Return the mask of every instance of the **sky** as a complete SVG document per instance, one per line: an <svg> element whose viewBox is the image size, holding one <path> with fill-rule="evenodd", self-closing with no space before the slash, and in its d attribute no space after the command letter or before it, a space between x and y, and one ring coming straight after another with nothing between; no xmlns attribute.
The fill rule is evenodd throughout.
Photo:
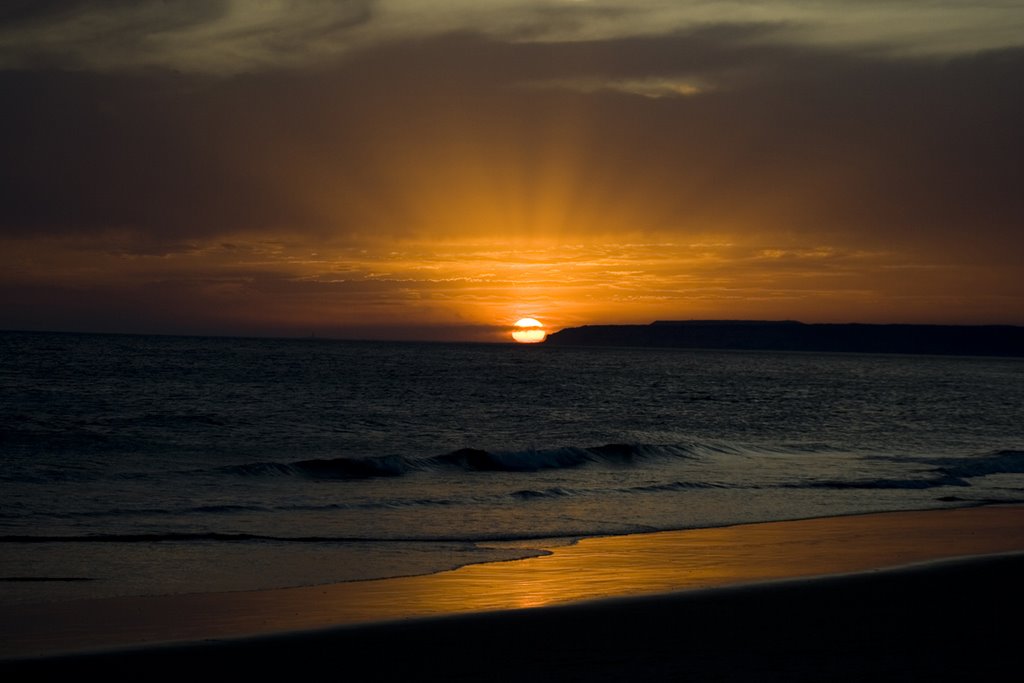
<svg viewBox="0 0 1024 683"><path fill-rule="evenodd" d="M486 341L506 340L514 320L534 316L550 330L584 324L645 323L658 319L791 319L813 322L1024 324L1024 4L1017 0L807 0L729 1L445 0L4 0L0 19L0 329Z"/></svg>

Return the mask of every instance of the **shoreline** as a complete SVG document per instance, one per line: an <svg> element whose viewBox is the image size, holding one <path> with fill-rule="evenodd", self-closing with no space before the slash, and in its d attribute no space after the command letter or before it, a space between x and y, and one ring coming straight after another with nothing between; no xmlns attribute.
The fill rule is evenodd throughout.
<svg viewBox="0 0 1024 683"><path fill-rule="evenodd" d="M309 638L357 638L354 634L405 628L427 629L426 624L484 621L541 620L559 610L629 611L640 604L676 604L679 600L718 601L722 591L753 591L763 598L778 591L806 590L806 586L832 582L840 593L848 586L893 573L926 576L932 581L955 570L946 560L962 558L959 563L981 573L985 567L1024 567L1024 556L1001 555L1024 552L1024 506L994 505L908 512L891 512L584 539L573 545L548 547L549 555L502 562L469 565L438 574L265 591L86 600L42 605L11 605L0 619L0 664L10 666L67 662L81 658L56 655L106 651L84 657L146 657L173 648L246 648L245 643L302 641Z"/></svg>
<svg viewBox="0 0 1024 683"><path fill-rule="evenodd" d="M194 676L199 671L229 672L233 676L295 675L298 671L330 672L340 676L373 681L608 681L641 680L737 681L1016 681L1020 679L1019 638L1012 619L1024 605L1024 591L1019 584L1024 556L1018 555L948 560L917 567L584 602L538 609L452 615L220 641L149 647L29 660L0 660L0 673L16 676L111 676L121 678Z"/></svg>

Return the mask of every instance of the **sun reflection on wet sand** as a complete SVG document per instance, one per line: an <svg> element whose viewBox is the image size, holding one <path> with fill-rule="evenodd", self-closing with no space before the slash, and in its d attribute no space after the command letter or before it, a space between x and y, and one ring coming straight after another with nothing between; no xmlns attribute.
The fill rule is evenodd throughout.
<svg viewBox="0 0 1024 683"><path fill-rule="evenodd" d="M1009 508L985 508L845 517L590 539L573 546L553 549L553 555L490 565L475 565L439 575L383 582L374 587L374 602L390 603L397 614L403 604L421 614L544 606L572 601L693 589L740 583L860 571L957 556L1024 550L1024 508Z"/></svg>
<svg viewBox="0 0 1024 683"><path fill-rule="evenodd" d="M574 545L550 548L551 554L522 560L469 566L433 575L267 591L82 601L62 604L8 606L0 623L0 655L26 654L143 643L225 637L479 611L530 608L576 601L685 590L751 582L862 571L945 558L1024 550L1024 506L890 513L589 539Z"/></svg>

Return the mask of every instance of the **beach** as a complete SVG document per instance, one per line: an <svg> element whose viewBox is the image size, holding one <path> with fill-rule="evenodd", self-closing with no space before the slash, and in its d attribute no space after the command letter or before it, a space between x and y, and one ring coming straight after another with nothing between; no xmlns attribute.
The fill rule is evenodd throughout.
<svg viewBox="0 0 1024 683"><path fill-rule="evenodd" d="M137 675L150 671L187 673L197 667L228 666L237 673L322 664L339 667L357 680L516 680L618 680L652 678L661 680L964 679L1009 680L1019 678L1013 622L1024 602L1019 580L1024 559L1024 506L986 506L960 509L860 515L586 539L572 545L551 547L545 556L507 562L479 564L430 575L279 590L96 600L6 607L2 628L2 671L48 673L98 671Z"/></svg>

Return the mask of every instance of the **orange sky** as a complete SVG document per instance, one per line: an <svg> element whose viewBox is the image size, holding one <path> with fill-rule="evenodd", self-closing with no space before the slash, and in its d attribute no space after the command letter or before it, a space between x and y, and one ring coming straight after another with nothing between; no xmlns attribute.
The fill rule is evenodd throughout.
<svg viewBox="0 0 1024 683"><path fill-rule="evenodd" d="M844 2L842 22L823 2L725 3L450 2L443 13L409 2L280 3L20 3L0 13L0 149L0 328L502 341L515 319L532 315L552 329L570 325L689 318L799 319L808 322L1024 323L1024 198L1022 180L1024 91L1014 85L1024 70L1024 9L1005 4L973 9L960 3Z"/></svg>

